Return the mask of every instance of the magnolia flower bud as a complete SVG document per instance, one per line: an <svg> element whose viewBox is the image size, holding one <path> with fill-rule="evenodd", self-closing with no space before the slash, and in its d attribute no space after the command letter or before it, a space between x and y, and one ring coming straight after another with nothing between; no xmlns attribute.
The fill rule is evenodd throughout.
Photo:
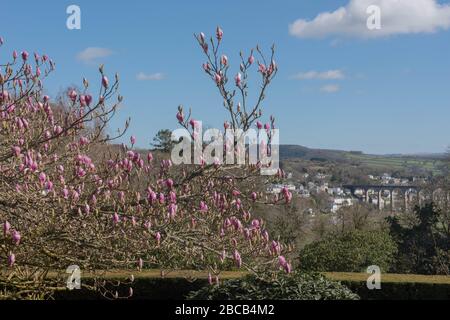
<svg viewBox="0 0 450 320"><path fill-rule="evenodd" d="M13 266L16 260L14 253L10 253L8 257L8 266L11 267Z"/></svg>
<svg viewBox="0 0 450 320"><path fill-rule="evenodd" d="M218 26L216 30L216 37L218 41L222 41L221 40L223 36L223 30Z"/></svg>
<svg viewBox="0 0 450 320"><path fill-rule="evenodd" d="M228 62L228 59L226 55L222 55L221 60L221 62L223 66L227 66Z"/></svg>
<svg viewBox="0 0 450 320"><path fill-rule="evenodd" d="M136 142L136 137L135 136L131 136L130 139L131 144L134 145Z"/></svg>
<svg viewBox="0 0 450 320"><path fill-rule="evenodd" d="M21 234L18 231L14 230L12 234L12 238L14 243L16 244L14 245L19 245L20 243L21 238Z"/></svg>
<svg viewBox="0 0 450 320"><path fill-rule="evenodd" d="M183 111L179 111L176 115L176 117L179 122L179 123L183 123L184 121L184 116L182 112Z"/></svg>
<svg viewBox="0 0 450 320"><path fill-rule="evenodd" d="M222 79L222 77L218 74L216 73L214 77L215 82L219 85L221 83Z"/></svg>
<svg viewBox="0 0 450 320"><path fill-rule="evenodd" d="M109 84L109 81L107 77L105 76L103 76L102 79L102 84L105 89L108 88Z"/></svg>
<svg viewBox="0 0 450 320"><path fill-rule="evenodd" d="M160 244L161 236L160 232L156 232L155 236L155 240L156 240L158 247Z"/></svg>
<svg viewBox="0 0 450 320"><path fill-rule="evenodd" d="M236 263L236 265L239 269L242 265L242 259L240 254L236 249L233 256Z"/></svg>
<svg viewBox="0 0 450 320"><path fill-rule="evenodd" d="M236 86L240 87L241 83L241 73L238 73L235 78L235 80Z"/></svg>
<svg viewBox="0 0 450 320"><path fill-rule="evenodd" d="M27 51L23 51L21 54L23 60L26 61L27 60L29 55Z"/></svg>
<svg viewBox="0 0 450 320"><path fill-rule="evenodd" d="M11 227L10 223L7 221L6 220L3 224L3 229L4 237L6 237L6 236L9 232Z"/></svg>
<svg viewBox="0 0 450 320"><path fill-rule="evenodd" d="M255 60L253 55L250 55L248 59L248 62L250 65L254 63L254 59Z"/></svg>

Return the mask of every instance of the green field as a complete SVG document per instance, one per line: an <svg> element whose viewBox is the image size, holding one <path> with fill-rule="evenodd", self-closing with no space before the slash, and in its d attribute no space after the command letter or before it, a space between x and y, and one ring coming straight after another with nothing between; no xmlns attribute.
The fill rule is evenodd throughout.
<svg viewBox="0 0 450 320"><path fill-rule="evenodd" d="M411 169L418 168L433 172L433 174L439 174L441 171L441 167L444 163L443 161L438 159L420 158L405 157L385 156L377 156L373 155L359 154L347 153L345 157L349 160L358 162L366 166L370 167L383 168L387 168L396 170L405 169Z"/></svg>
<svg viewBox="0 0 450 320"><path fill-rule="evenodd" d="M382 275L382 281L387 282L418 283L441 284L450 284L450 276L440 275L427 275L405 274L392 274L386 273ZM137 279L154 279L161 278L161 270L142 270L141 272L133 271L109 271L102 275L109 279L114 279L127 278L132 274ZM206 279L209 274L205 271L181 270L168 270L164 272L164 278L177 278L200 279ZM324 272L323 274L330 279L338 281L366 281L370 274L364 273L338 272ZM246 271L224 271L220 273L221 280L232 279L243 277L248 274ZM88 278L93 275L87 274L82 275Z"/></svg>

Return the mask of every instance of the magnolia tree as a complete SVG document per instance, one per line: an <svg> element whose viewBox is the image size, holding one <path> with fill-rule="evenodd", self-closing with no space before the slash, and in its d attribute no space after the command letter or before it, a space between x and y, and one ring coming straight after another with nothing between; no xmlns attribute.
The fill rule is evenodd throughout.
<svg viewBox="0 0 450 320"><path fill-rule="evenodd" d="M278 197L268 200L258 190L260 164L239 167L217 164L175 165L167 158L157 163L151 153L143 154L134 149L136 139L132 136L129 144L118 147L109 142L123 135L124 129L115 136L106 135L107 126L122 99L118 92L118 76L111 82L101 66L98 94L94 96L87 80L83 79L83 89L68 89L66 103L57 104L44 94L42 80L55 69L53 62L45 55L30 56L25 50L19 54L14 51L10 62L1 65L0 74L0 221L2 228L0 236L0 297L15 298L50 298L57 290L66 290L66 270L69 266L78 265L83 275L89 274L91 281L82 281L82 287L99 291L108 298L129 297L133 291L122 294L117 293L114 284L106 281L104 275L107 270L141 270L145 268L208 270L210 283L219 282L220 269L243 268L256 272L269 268L283 268L289 273L291 266L282 253L288 249L268 235L263 221L252 217L251 208L255 202L281 203L290 201L292 195L286 190ZM197 38L208 59L203 68L217 86L231 117L225 126L247 129L255 123L260 128L261 106L265 91L277 69L272 57L268 62L257 47L258 58L241 56L242 61L232 89L227 89L229 64L226 56L218 54L223 32L218 27L215 39L211 38L209 44L202 33ZM248 73L256 62L262 81L261 91L255 104L251 106L247 100ZM180 124L195 133L195 120L184 114L180 106L177 117ZM235 104L236 92L240 93L240 102ZM266 128L267 132L273 129L273 120Z"/></svg>

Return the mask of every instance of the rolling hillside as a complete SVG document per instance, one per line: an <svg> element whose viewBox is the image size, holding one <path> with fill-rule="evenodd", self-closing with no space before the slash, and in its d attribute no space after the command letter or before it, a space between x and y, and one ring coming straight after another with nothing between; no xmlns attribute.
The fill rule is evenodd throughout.
<svg viewBox="0 0 450 320"><path fill-rule="evenodd" d="M286 161L294 159L300 159L321 162L331 162L364 166L372 168L391 170L410 170L431 172L435 175L440 173L445 163L446 158L444 154L408 155L375 155L365 154L359 151L346 151L308 148L303 146L291 145L280 145L280 153L281 161Z"/></svg>

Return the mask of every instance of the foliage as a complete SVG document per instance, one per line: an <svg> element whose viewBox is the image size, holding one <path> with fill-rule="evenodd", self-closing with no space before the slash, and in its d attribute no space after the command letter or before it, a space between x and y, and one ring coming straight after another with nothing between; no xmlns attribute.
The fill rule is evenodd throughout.
<svg viewBox="0 0 450 320"><path fill-rule="evenodd" d="M273 274L269 273L257 276L253 274L245 277L246 278L229 280L219 285L215 285L209 286L189 294L188 299L201 300L354 300L359 299L357 295L353 293L347 288L339 283L328 279L320 274L310 274L296 271L290 274L280 273Z"/></svg>
<svg viewBox="0 0 450 320"><path fill-rule="evenodd" d="M416 207L415 214L417 221L413 226L402 226L398 218L389 218L391 234L397 243L399 251L397 262L395 266L395 271L401 273L436 274L449 274L450 262L450 218L447 211L439 208L433 204L429 203L422 207Z"/></svg>
<svg viewBox="0 0 450 320"><path fill-rule="evenodd" d="M299 254L300 257L299 266L302 270L317 271L365 272L367 268L372 265L377 265L384 271L388 271L394 260L397 248L394 241L386 231L362 231L356 230L340 234L329 234L322 240L310 244L304 247Z"/></svg>
<svg viewBox="0 0 450 320"><path fill-rule="evenodd" d="M119 79L117 75L110 81L101 65L98 87L92 87L85 78L82 89L68 89L66 102L57 104L44 94L43 80L54 68L54 63L46 56L36 54L32 58L25 50L19 55L14 50L11 61L1 64L0 82L0 221L3 230L0 236L0 295L9 298L48 298L56 291L66 289L66 268L72 265L80 266L82 272L96 275L93 285L82 284L88 290L100 290L106 297L117 298L119 294L102 277L103 271L113 269L140 270L149 266L172 269L188 268L209 270L214 277L224 265L255 270L271 267L276 264L284 249L282 244L269 236L262 220L252 219L251 210L257 198L253 191L261 165L234 167L213 163L174 166L168 158L156 163L152 153L144 155L135 150L136 137L131 136L130 143L119 148L110 144L113 139L123 136L125 129L116 136L107 135L106 130L122 99L118 92ZM197 38L209 62L204 65L205 72L211 77L225 102L233 129L248 129L262 114L262 104L266 89L276 73L277 68L272 56L268 63L258 47L259 58L255 58L252 50L248 59L241 58L240 72L230 90L228 83L227 72L230 66L225 55L219 56L223 32L218 27L216 38L210 41L211 51L203 32ZM247 79L255 61L262 84L257 101L252 106L247 98ZM180 124L195 136L198 123L180 107L176 116ZM274 118L265 128L269 133L274 127ZM289 201L291 196L287 192L278 202ZM237 89L241 94L241 101L234 95ZM58 277L49 277L49 272L56 272ZM283 262L288 272L290 265ZM90 92L100 92L93 97ZM233 147L227 152L235 152Z"/></svg>
<svg viewBox="0 0 450 320"><path fill-rule="evenodd" d="M160 150L164 152L170 152L172 148L174 143L172 140L172 132L167 129L163 129L158 131L157 135L153 138L153 142L152 145L156 150Z"/></svg>

